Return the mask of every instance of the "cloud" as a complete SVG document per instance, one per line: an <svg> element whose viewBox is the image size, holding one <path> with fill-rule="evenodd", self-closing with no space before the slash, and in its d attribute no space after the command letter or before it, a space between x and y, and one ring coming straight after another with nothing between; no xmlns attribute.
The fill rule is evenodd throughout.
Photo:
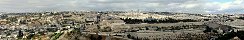
<svg viewBox="0 0 244 40"><path fill-rule="evenodd" d="M186 8L190 8L195 7L199 4L183 4L185 5L181 5L180 7Z"/></svg>
<svg viewBox="0 0 244 40"><path fill-rule="evenodd" d="M99 11L116 10L126 11L129 10L136 10L138 9L144 11L160 11L177 12L194 13L241 13L240 10L244 9L243 4L244 6L243 0L207 0L0 0L0 12L27 12L44 11L57 11L74 10L94 10Z"/></svg>

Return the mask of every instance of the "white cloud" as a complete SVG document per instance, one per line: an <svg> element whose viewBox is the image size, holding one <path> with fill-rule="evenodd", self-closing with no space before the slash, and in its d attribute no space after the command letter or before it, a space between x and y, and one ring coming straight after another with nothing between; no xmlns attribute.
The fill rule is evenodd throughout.
<svg viewBox="0 0 244 40"><path fill-rule="evenodd" d="M179 7L188 8L192 8L197 6L198 5L200 4L184 4Z"/></svg>
<svg viewBox="0 0 244 40"><path fill-rule="evenodd" d="M99 0L97 1L104 2L108 0L106 0Z"/></svg>
<svg viewBox="0 0 244 40"><path fill-rule="evenodd" d="M148 3L144 5L147 5L145 6L152 7L157 7L161 4L159 3Z"/></svg>
<svg viewBox="0 0 244 40"><path fill-rule="evenodd" d="M244 1L242 0L236 0L232 3L236 4L240 4Z"/></svg>
<svg viewBox="0 0 244 40"><path fill-rule="evenodd" d="M70 0L70 5L74 7L76 6L77 2L77 0L72 0L71 2Z"/></svg>
<svg viewBox="0 0 244 40"><path fill-rule="evenodd" d="M227 9L231 6L233 6L229 3L223 3L225 4L220 4L220 8L216 10L218 10L221 11Z"/></svg>
<svg viewBox="0 0 244 40"><path fill-rule="evenodd" d="M11 0L0 0L0 4L5 4L9 2L9 1L13 1Z"/></svg>

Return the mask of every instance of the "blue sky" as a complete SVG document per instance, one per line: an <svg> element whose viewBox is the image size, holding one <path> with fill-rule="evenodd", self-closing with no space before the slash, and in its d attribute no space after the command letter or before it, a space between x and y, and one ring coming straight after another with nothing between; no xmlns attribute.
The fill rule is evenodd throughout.
<svg viewBox="0 0 244 40"><path fill-rule="evenodd" d="M54 11L65 11L74 10L78 11L85 10L89 10L93 11L94 10L96 11L111 10L125 11L132 10L136 10L138 9L144 11L162 11L175 12L179 12L196 13L230 13L228 14L235 13L243 13L244 5L244 4L243 0L0 0L0 12L29 12Z"/></svg>

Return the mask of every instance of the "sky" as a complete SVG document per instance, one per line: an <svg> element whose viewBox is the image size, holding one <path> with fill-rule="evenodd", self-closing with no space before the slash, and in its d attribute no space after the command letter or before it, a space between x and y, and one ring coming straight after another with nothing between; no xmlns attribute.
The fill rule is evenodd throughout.
<svg viewBox="0 0 244 40"><path fill-rule="evenodd" d="M226 13L230 14L237 13L244 13L244 4L243 0L0 0L0 12L34 12L51 11L112 11L110 10L117 11L122 11L135 10L148 11L152 11L169 12L176 12L193 13Z"/></svg>

